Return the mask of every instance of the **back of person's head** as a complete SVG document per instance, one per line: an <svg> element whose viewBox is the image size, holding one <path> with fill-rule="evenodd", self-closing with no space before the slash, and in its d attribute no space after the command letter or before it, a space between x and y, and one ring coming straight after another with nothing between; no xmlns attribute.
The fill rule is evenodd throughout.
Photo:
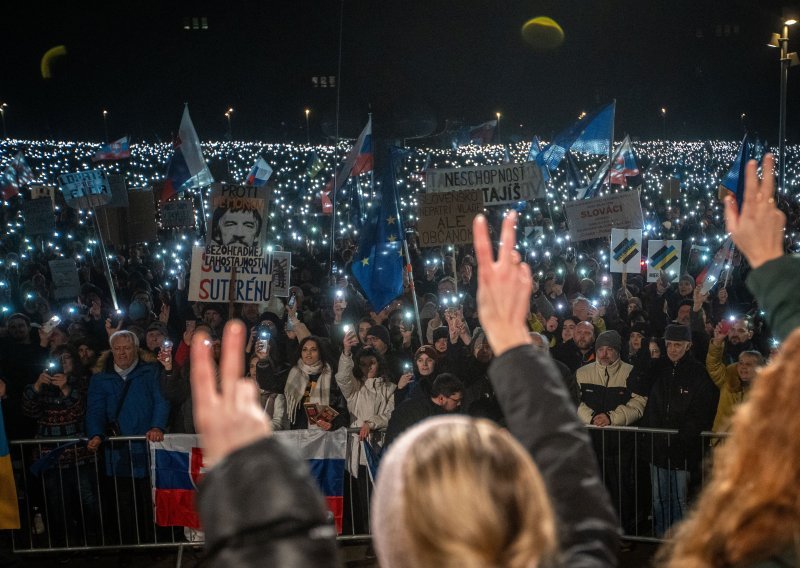
<svg viewBox="0 0 800 568"><path fill-rule="evenodd" d="M447 416L426 420L404 433L383 458L375 494L372 532L380 565L384 568L436 567L441 568L530 568L552 554L557 546L554 516L541 475L527 452L508 432L489 421L461 416Z"/></svg>
<svg viewBox="0 0 800 568"><path fill-rule="evenodd" d="M796 329L783 343L773 363L761 369L745 401L734 414L729 438L719 445L715 455L711 481L705 488L691 517L679 527L672 545L661 551L660 558L664 566L686 568L753 565L796 547L800 522L800 413L800 391L795 384L800 373L800 329Z"/></svg>
<svg viewBox="0 0 800 568"><path fill-rule="evenodd" d="M457 376L451 373L440 373L435 379L432 386L431 397L435 398L441 395L449 397L457 393L463 393L464 389L464 384Z"/></svg>

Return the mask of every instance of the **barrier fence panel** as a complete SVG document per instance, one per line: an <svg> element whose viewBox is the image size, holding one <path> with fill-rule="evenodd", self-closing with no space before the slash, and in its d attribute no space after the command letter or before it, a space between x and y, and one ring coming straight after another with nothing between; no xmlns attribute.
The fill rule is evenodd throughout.
<svg viewBox="0 0 800 568"><path fill-rule="evenodd" d="M159 526L155 522L150 474L151 456L144 436L107 438L96 453L86 451L85 441L65 438L11 441L10 448L20 508L21 529L12 531L13 550L18 553L141 548L179 548L179 559L184 546L202 546L202 532L184 528ZM603 481L619 516L624 539L657 543L668 535L670 526L683 517L693 498L708 479L711 451L727 434L703 432L699 440L685 441L680 438L678 431L635 427L587 426ZM343 520L340 540L370 539L370 507L374 486L372 467L376 459L358 438L358 429L347 430L343 487ZM379 450L384 433L378 431L370 440L372 448Z"/></svg>

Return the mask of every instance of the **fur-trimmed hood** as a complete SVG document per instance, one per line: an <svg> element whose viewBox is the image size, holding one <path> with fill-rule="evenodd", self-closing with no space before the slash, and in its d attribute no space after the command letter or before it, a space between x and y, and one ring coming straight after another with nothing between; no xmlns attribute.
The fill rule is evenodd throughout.
<svg viewBox="0 0 800 568"><path fill-rule="evenodd" d="M113 359L112 352L110 349L101 353L92 369L92 373L109 372L113 371ZM150 352L140 347L138 350L138 360L142 362L149 363L157 362L156 356Z"/></svg>

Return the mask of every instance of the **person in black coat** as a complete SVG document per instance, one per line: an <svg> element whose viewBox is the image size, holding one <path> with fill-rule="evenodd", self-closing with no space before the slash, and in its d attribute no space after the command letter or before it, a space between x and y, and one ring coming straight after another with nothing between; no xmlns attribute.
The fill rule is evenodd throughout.
<svg viewBox="0 0 800 568"><path fill-rule="evenodd" d="M412 426L427 418L450 412L455 412L459 407L463 398L464 386L460 379L451 373L442 373L434 379L430 397L414 397L406 400L394 410L388 424L384 442L384 449L388 448L397 437Z"/></svg>
<svg viewBox="0 0 800 568"><path fill-rule="evenodd" d="M701 432L711 429L717 408L719 393L703 365L691 355L691 329L687 326L673 324L668 326L665 331L666 357L654 361L646 375L651 386L641 425L646 427L678 430L677 435L652 435L652 440L647 440L647 446L653 447L650 461L655 530L659 538L674 523L683 518L687 511L687 498L690 476L699 472L702 448L699 442Z"/></svg>

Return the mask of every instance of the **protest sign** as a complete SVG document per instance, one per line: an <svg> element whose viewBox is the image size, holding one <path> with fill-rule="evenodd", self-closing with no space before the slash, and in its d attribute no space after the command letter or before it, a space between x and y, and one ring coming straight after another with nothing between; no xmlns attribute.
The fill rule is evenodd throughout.
<svg viewBox="0 0 800 568"><path fill-rule="evenodd" d="M128 243L148 242L157 240L157 233L158 229L156 219L156 212L153 191L150 189L129 192L128 198L129 204L127 211L127 215Z"/></svg>
<svg viewBox="0 0 800 568"><path fill-rule="evenodd" d="M112 208L123 208L128 207L128 191L126 185L124 176L117 174L108 174L108 179L111 192L111 199L105 207Z"/></svg>
<svg viewBox="0 0 800 568"><path fill-rule="evenodd" d="M602 197L568 202L565 206L565 212L568 220L570 239L574 242L597 238L606 238L613 228L643 228L643 219L640 198L638 191L628 191Z"/></svg>
<svg viewBox="0 0 800 568"><path fill-rule="evenodd" d="M642 239L642 229L618 229L616 228L611 230L610 253L610 272L615 273L638 273L641 271Z"/></svg>
<svg viewBox="0 0 800 568"><path fill-rule="evenodd" d="M662 193L663 197L669 201L674 201L680 199L680 180L671 177L664 181L662 188Z"/></svg>
<svg viewBox="0 0 800 568"><path fill-rule="evenodd" d="M271 270L275 263L270 263L267 253L251 266L240 266L235 268L213 262L206 254L206 247L196 245L192 251L191 275L188 290L188 301L215 302L258 303L268 301L272 294L271 286L273 277ZM288 295L288 273L283 273L282 278ZM286 258L279 257L279 266Z"/></svg>
<svg viewBox="0 0 800 568"><path fill-rule="evenodd" d="M656 282L659 278L662 270L667 274L671 282L677 282L680 278L682 240L648 240L647 277L647 282Z"/></svg>
<svg viewBox="0 0 800 568"><path fill-rule="evenodd" d="M25 220L25 233L27 236L48 235L55 231L55 219L53 211L52 201L48 199L35 199L37 200L25 201L22 204L22 210Z"/></svg>
<svg viewBox="0 0 800 568"><path fill-rule="evenodd" d="M475 216L483 211L483 193L479 190L418 194L418 212L419 220L417 225L420 247L426 247L439 246L451 244L467 244L472 243L472 223Z"/></svg>
<svg viewBox="0 0 800 568"><path fill-rule="evenodd" d="M289 297L289 289L291 286L291 252L285 251L276 251L269 254L271 268L272 282L272 296L279 297Z"/></svg>
<svg viewBox="0 0 800 568"><path fill-rule="evenodd" d="M429 193L469 190L480 190L483 194L483 201L486 206L492 206L515 203L544 196L544 182L539 167L533 162L518 164L511 164L445 169L428 169L426 173L426 188Z"/></svg>
<svg viewBox="0 0 800 568"><path fill-rule="evenodd" d="M174 200L165 202L160 204L160 217L161 223L164 228L193 228L195 225L195 215L193 201L186 199L176 199Z"/></svg>
<svg viewBox="0 0 800 568"><path fill-rule="evenodd" d="M266 240L268 188L220 183L213 183L210 202L211 216L209 221L205 254L206 261L216 266L256 269L264 263L265 251L264 245Z"/></svg>
<svg viewBox="0 0 800 568"><path fill-rule="evenodd" d="M59 300L62 299L75 298L80 295L81 285L76 265L74 259L58 259L49 261L49 266L53 283L55 287L55 298Z"/></svg>
<svg viewBox="0 0 800 568"><path fill-rule="evenodd" d="M55 193L55 188L51 186L35 185L30 186L30 191L31 199L34 200L44 198L46 197L52 200Z"/></svg>
<svg viewBox="0 0 800 568"><path fill-rule="evenodd" d="M86 209L106 205L111 199L112 195L108 177L103 170L87 170L79 172L63 174L58 177L58 184L67 203L72 209Z"/></svg>

